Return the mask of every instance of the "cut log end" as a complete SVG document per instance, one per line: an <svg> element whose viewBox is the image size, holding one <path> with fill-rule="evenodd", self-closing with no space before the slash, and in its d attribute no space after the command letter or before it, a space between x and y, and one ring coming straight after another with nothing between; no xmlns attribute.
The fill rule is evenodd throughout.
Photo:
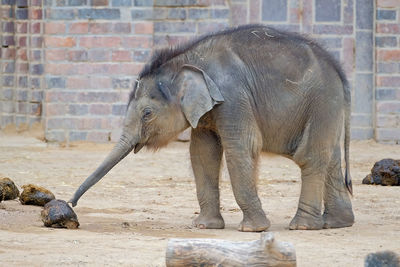
<svg viewBox="0 0 400 267"><path fill-rule="evenodd" d="M224 240L212 239L170 239L167 246L166 257L166 267L189 266L296 266L296 259L295 250L292 244L285 242L277 242L272 233L266 232L261 234L260 240L245 242L232 242Z"/></svg>

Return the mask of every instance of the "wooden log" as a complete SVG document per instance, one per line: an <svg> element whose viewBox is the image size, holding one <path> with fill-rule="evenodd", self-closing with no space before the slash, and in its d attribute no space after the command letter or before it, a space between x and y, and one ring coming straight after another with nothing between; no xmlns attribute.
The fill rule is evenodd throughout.
<svg viewBox="0 0 400 267"><path fill-rule="evenodd" d="M296 266L296 259L295 250L292 244L285 242L278 242L274 240L274 235L269 232L263 232L259 240L247 242L232 242L224 240L214 239L169 239L166 252L166 267L191 266L281 266Z"/></svg>

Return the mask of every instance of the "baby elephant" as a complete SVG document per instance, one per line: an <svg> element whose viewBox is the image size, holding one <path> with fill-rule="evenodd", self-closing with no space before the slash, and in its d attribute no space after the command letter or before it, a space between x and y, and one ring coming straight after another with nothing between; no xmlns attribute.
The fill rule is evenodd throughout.
<svg viewBox="0 0 400 267"><path fill-rule="evenodd" d="M288 228L305 230L352 226L354 219L349 194L352 190L349 168L349 135L350 89L343 70L330 54L315 42L297 34L284 32L261 25L247 25L202 37L184 45L155 51L150 61L141 72L131 94L120 140L102 164L83 183L70 201L74 207L82 195L121 160L133 150L137 154L144 146L157 149L167 144L188 127L192 127L190 153L201 214L194 220L194 225L200 228L224 228L224 221L220 213L219 183L222 156L224 152L235 198L243 213L243 219L239 226L239 231L265 231L270 225L257 194L256 179L257 164L261 151L276 153L292 159L301 169L302 187L297 211ZM342 175L340 140L344 124L344 148L346 167L345 180ZM322 215L322 202L325 210Z"/></svg>

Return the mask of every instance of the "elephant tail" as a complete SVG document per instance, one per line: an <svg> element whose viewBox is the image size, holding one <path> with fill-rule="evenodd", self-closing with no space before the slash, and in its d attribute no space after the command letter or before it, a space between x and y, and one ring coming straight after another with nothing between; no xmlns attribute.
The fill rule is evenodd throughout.
<svg viewBox="0 0 400 267"><path fill-rule="evenodd" d="M345 129L344 136L344 148L345 170L345 184L350 194L353 195L352 180L351 181L350 170L349 154L350 136L350 129L351 107L351 93L350 86L347 80L342 79L344 90L345 107L344 114L344 131Z"/></svg>

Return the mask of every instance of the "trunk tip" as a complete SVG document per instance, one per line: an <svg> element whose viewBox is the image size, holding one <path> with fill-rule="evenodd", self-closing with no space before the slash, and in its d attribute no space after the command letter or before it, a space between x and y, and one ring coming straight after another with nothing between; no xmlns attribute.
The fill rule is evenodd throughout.
<svg viewBox="0 0 400 267"><path fill-rule="evenodd" d="M77 200L74 200L73 198L71 199L66 203L68 203L72 205L72 207L75 207L77 204Z"/></svg>

